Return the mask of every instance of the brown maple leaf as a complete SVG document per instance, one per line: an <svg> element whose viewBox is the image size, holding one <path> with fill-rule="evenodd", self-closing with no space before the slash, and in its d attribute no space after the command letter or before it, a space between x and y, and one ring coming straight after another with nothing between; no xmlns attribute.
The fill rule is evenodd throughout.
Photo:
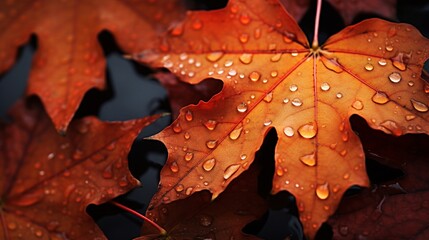
<svg viewBox="0 0 429 240"><path fill-rule="evenodd" d="M260 239L243 233L241 230L246 224L258 218L267 210L267 206L264 200L258 194L258 177L260 170L260 166L256 165L252 165L250 169L244 173L231 183L229 187L215 200L211 202L211 194L207 191L197 192L188 198L167 204L163 204L147 211L146 215L167 230L167 235L154 237L148 239L164 238L169 237L175 239ZM144 225L143 230L144 237L156 236L156 232L148 226ZM145 239L145 237L137 239Z"/></svg>
<svg viewBox="0 0 429 240"><path fill-rule="evenodd" d="M183 5L180 1L164 0L147 0L143 1L129 0L87 1L26 0L22 1L0 1L0 73L10 68L14 62L17 48L26 42L31 34L36 34L38 44L36 54L34 58L27 90L27 94L36 94L41 98L49 115L58 130L64 132L78 107L86 91L92 88L105 89L105 61L102 49L97 39L98 34L103 30L107 30L113 34L120 48L126 52L139 51L153 46L159 32L164 31L178 20L185 12Z"/></svg>
<svg viewBox="0 0 429 240"><path fill-rule="evenodd" d="M404 176L373 186L373 189L366 189L357 195L352 197L344 198L336 214L329 219L329 224L333 226L334 239L427 239L429 235L428 229L429 225L429 179L427 174L429 167L427 160L429 153L427 147L429 143L429 138L425 136L409 135L398 138L393 138L374 131L359 132L364 146L374 158L389 166L399 168L404 172Z"/></svg>
<svg viewBox="0 0 429 240"><path fill-rule="evenodd" d="M248 168L268 131L275 127L279 138L276 150L276 169L273 181L273 194L286 189L296 197L301 219L308 237L312 238L321 224L334 212L344 192L352 185L368 186L368 181L365 170L364 155L360 141L351 128L348 118L355 113L366 119L370 127L398 136L407 133L425 133L429 130L427 105L429 88L420 76L423 64L429 55L429 41L410 25L371 19L349 27L328 39L324 45L311 47L300 28L276 0L246 2L239 0L231 0L225 9L206 12L191 12L179 29L164 38L171 48L167 52L147 51L134 56L142 61L168 68L188 82L194 84L208 77L221 79L224 83L224 89L209 101L183 108L176 122L154 137L167 145L169 158L161 173L161 187L154 200L160 203L184 198L195 192L207 189L213 193L213 198L223 191L230 181ZM183 186L183 191L177 191L176 186ZM202 184L201 175L209 184Z"/></svg>
<svg viewBox="0 0 429 240"><path fill-rule="evenodd" d="M84 209L90 204L100 204L128 191L140 183L129 173L127 155L134 139L142 128L155 120L156 116L138 120L122 122L103 123L93 117L88 117L71 123L70 129L65 137L58 135L51 122L39 105L25 106L22 101L12 110L13 123L0 126L0 239L105 239L103 234Z"/></svg>

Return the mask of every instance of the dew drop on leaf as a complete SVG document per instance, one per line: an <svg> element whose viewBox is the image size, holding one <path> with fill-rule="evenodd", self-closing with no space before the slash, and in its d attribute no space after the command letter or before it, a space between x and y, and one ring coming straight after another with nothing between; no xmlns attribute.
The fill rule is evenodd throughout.
<svg viewBox="0 0 429 240"><path fill-rule="evenodd" d="M297 98L294 98L291 102L293 106L298 107L302 106L302 104L303 104L301 100Z"/></svg>
<svg viewBox="0 0 429 240"><path fill-rule="evenodd" d="M268 126L272 124L272 121L268 119L266 120L265 120L263 124L264 126Z"/></svg>
<svg viewBox="0 0 429 240"><path fill-rule="evenodd" d="M311 166L311 167L316 165L316 158L315 153L311 153L311 154L304 155L300 157L300 161L307 166Z"/></svg>
<svg viewBox="0 0 429 240"><path fill-rule="evenodd" d="M192 24L192 28L195 30L199 30L203 27L203 23L200 19L196 19L194 20L193 20Z"/></svg>
<svg viewBox="0 0 429 240"><path fill-rule="evenodd" d="M258 72L254 71L249 74L249 79L254 82L258 81L260 78L260 74Z"/></svg>
<svg viewBox="0 0 429 240"><path fill-rule="evenodd" d="M265 96L263 100L268 103L270 103L272 101L273 97L273 93L271 92L269 93Z"/></svg>
<svg viewBox="0 0 429 240"><path fill-rule="evenodd" d="M236 173L240 167L240 164L234 164L229 166L228 166L224 172L224 175L223 176L225 180L229 179L232 175Z"/></svg>
<svg viewBox="0 0 429 240"><path fill-rule="evenodd" d="M211 62L215 62L222 58L222 57L224 54L225 53L218 51L220 52L212 52L207 55L206 54L206 59Z"/></svg>
<svg viewBox="0 0 429 240"><path fill-rule="evenodd" d="M238 139L242 132L243 128L244 127L240 124L239 126L232 131L230 132L229 137L231 140L235 140Z"/></svg>
<svg viewBox="0 0 429 240"><path fill-rule="evenodd" d="M206 144L207 148L212 149L216 147L217 143L217 141L215 140L210 140L206 142Z"/></svg>
<svg viewBox="0 0 429 240"><path fill-rule="evenodd" d="M391 82L394 83L399 83L401 81L402 77L400 73L396 72L392 72L388 77Z"/></svg>
<svg viewBox="0 0 429 240"><path fill-rule="evenodd" d="M322 62L326 68L337 73L339 73L343 72L343 70L340 65L337 59L335 58L327 59L329 58L323 57L321 58Z"/></svg>
<svg viewBox="0 0 429 240"><path fill-rule="evenodd" d="M384 59L380 59L378 62L379 65L382 66L386 66L387 65L387 61Z"/></svg>
<svg viewBox="0 0 429 240"><path fill-rule="evenodd" d="M337 99L341 99L343 96L343 94L341 93L337 93L336 96Z"/></svg>
<svg viewBox="0 0 429 240"><path fill-rule="evenodd" d="M372 64L368 63L364 66L365 70L370 71L371 71L375 68L374 67Z"/></svg>
<svg viewBox="0 0 429 240"><path fill-rule="evenodd" d="M185 119L188 121L192 121L193 119L193 115L191 111L189 109L185 114Z"/></svg>
<svg viewBox="0 0 429 240"><path fill-rule="evenodd" d="M326 82L323 82L320 86L321 90L324 91L328 91L330 89L330 85Z"/></svg>
<svg viewBox="0 0 429 240"><path fill-rule="evenodd" d="M185 192L186 195L191 195L193 191L193 187L188 187Z"/></svg>
<svg viewBox="0 0 429 240"><path fill-rule="evenodd" d="M350 178L350 174L349 173L345 173L343 176L343 179L346 180Z"/></svg>
<svg viewBox="0 0 429 240"><path fill-rule="evenodd" d="M298 86L294 84L292 84L291 86L290 84L289 90L292 92L294 92L298 90Z"/></svg>
<svg viewBox="0 0 429 240"><path fill-rule="evenodd" d="M180 123L179 124L178 122L174 124L172 128L175 133L180 133L182 130Z"/></svg>
<svg viewBox="0 0 429 240"><path fill-rule="evenodd" d="M184 186L182 184L178 184L175 188L175 191L178 192L182 192L184 190Z"/></svg>
<svg viewBox="0 0 429 240"><path fill-rule="evenodd" d="M277 176L278 176L280 177L284 175L284 171L282 167L280 166L279 165L276 169L276 172Z"/></svg>
<svg viewBox="0 0 429 240"><path fill-rule="evenodd" d="M372 100L372 101L378 104L384 104L388 102L389 100L388 95L387 97L386 93L382 92L377 92L373 95Z"/></svg>
<svg viewBox="0 0 429 240"><path fill-rule="evenodd" d="M283 130L284 134L289 137L292 137L294 134L294 129L291 127L285 127Z"/></svg>
<svg viewBox="0 0 429 240"><path fill-rule="evenodd" d="M385 47L386 51L390 52L393 51L393 46L388 45Z"/></svg>
<svg viewBox="0 0 429 240"><path fill-rule="evenodd" d="M172 162L170 166L170 170L174 173L178 172L179 171L179 167L176 161L175 161L173 162Z"/></svg>
<svg viewBox="0 0 429 240"><path fill-rule="evenodd" d="M184 157L185 161L189 161L193 159L194 153L190 152L187 152Z"/></svg>
<svg viewBox="0 0 429 240"><path fill-rule="evenodd" d="M311 122L309 123L308 123L299 127L298 132L303 138L310 139L316 136L317 132L317 125L315 123Z"/></svg>
<svg viewBox="0 0 429 240"><path fill-rule="evenodd" d="M211 171L214 167L216 163L216 162L215 158L213 158L206 160L203 164L203 169L206 171Z"/></svg>
<svg viewBox="0 0 429 240"><path fill-rule="evenodd" d="M211 131L215 129L217 125L217 121L213 120L207 120L204 124L204 125L207 129Z"/></svg>
<svg viewBox="0 0 429 240"><path fill-rule="evenodd" d="M329 184L327 183L320 185L317 186L316 191L316 195L319 199L324 200L328 198L330 194L329 189Z"/></svg>
<svg viewBox="0 0 429 240"><path fill-rule="evenodd" d="M253 58L253 54L247 53L242 54L239 58L240 62L242 62L244 64L250 64L252 62Z"/></svg>
<svg viewBox="0 0 429 240"><path fill-rule="evenodd" d="M7 227L9 230L15 230L17 228L17 224L13 222L8 222Z"/></svg>
<svg viewBox="0 0 429 240"><path fill-rule="evenodd" d="M249 39L249 35L246 33L242 33L241 35L240 33L239 40L241 43L247 43Z"/></svg>
<svg viewBox="0 0 429 240"><path fill-rule="evenodd" d="M412 99L410 100L414 109L418 111L423 113L428 111L429 109L427 105L421 102L414 99Z"/></svg>
<svg viewBox="0 0 429 240"><path fill-rule="evenodd" d="M191 139L190 138L190 136L189 132L187 132L184 134L184 138L187 140Z"/></svg>
<svg viewBox="0 0 429 240"><path fill-rule="evenodd" d="M239 21L244 25L246 25L250 23L251 19L247 14L243 14L239 17Z"/></svg>
<svg viewBox="0 0 429 240"><path fill-rule="evenodd" d="M410 121L416 118L416 116L411 114L409 114L405 116L405 119L408 121Z"/></svg>
<svg viewBox="0 0 429 240"><path fill-rule="evenodd" d="M389 120L383 121L385 122L380 123L380 126L384 127L386 129L392 133L392 134L396 136L400 136L402 134L402 130L395 121Z"/></svg>
<svg viewBox="0 0 429 240"><path fill-rule="evenodd" d="M248 108L247 109L247 104L243 102L244 103L240 103L237 107L237 111L241 113L242 113L246 112Z"/></svg>
<svg viewBox="0 0 429 240"><path fill-rule="evenodd" d="M273 62L277 62L281 59L282 55L282 53L278 53L274 55L269 59Z"/></svg>
<svg viewBox="0 0 429 240"><path fill-rule="evenodd" d="M352 107L356 109L357 110L362 110L364 106L363 107L363 103L359 100L357 100L353 102Z"/></svg>

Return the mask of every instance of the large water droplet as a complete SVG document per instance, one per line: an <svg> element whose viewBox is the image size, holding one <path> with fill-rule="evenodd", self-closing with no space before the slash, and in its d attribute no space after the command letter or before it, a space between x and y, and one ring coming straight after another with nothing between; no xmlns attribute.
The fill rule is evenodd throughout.
<svg viewBox="0 0 429 240"><path fill-rule="evenodd" d="M211 171L214 167L216 163L216 162L215 158L213 158L206 160L203 164L203 169L206 171Z"/></svg>
<svg viewBox="0 0 429 240"><path fill-rule="evenodd" d="M429 109L427 105L421 102L414 99L412 99L410 100L414 109L420 112L427 112Z"/></svg>
<svg viewBox="0 0 429 240"><path fill-rule="evenodd" d="M192 152L187 152L184 157L185 161L189 161L193 159L194 153Z"/></svg>
<svg viewBox="0 0 429 240"><path fill-rule="evenodd" d="M364 106L362 102L359 100L355 100L357 101L353 102L352 107L356 109L357 110L362 110Z"/></svg>
<svg viewBox="0 0 429 240"><path fill-rule="evenodd" d="M375 103L380 104L384 104L388 102L389 100L389 99L386 93L382 92L377 92L373 95L372 99Z"/></svg>
<svg viewBox="0 0 429 240"><path fill-rule="evenodd" d="M321 90L324 91L328 91L330 89L330 85L326 82L323 82L320 86Z"/></svg>
<svg viewBox="0 0 429 240"><path fill-rule="evenodd" d="M311 154L304 155L300 157L300 161L307 166L315 166L316 164L316 158L315 153L311 153Z"/></svg>
<svg viewBox="0 0 429 240"><path fill-rule="evenodd" d="M274 55L269 59L273 62L277 62L281 59L282 55L282 53L278 53Z"/></svg>
<svg viewBox="0 0 429 240"><path fill-rule="evenodd" d="M229 179L232 175L236 173L240 167L240 164L234 164L229 166L228 166L224 172L224 176L223 176L225 180Z"/></svg>
<svg viewBox="0 0 429 240"><path fill-rule="evenodd" d="M368 63L364 66L365 70L370 71L371 71L375 68L374 67L372 64Z"/></svg>
<svg viewBox="0 0 429 240"><path fill-rule="evenodd" d="M402 77L400 73L396 72L392 72L388 77L391 82L394 83L399 83L401 81Z"/></svg>
<svg viewBox="0 0 429 240"><path fill-rule="evenodd" d="M239 57L239 59L243 64L249 64L251 63L253 58L253 54L247 53L245 53L243 54Z"/></svg>
<svg viewBox="0 0 429 240"><path fill-rule="evenodd" d="M258 81L260 78L260 74L258 72L254 71L249 74L249 79L254 82Z"/></svg>
<svg viewBox="0 0 429 240"><path fill-rule="evenodd" d="M224 64L225 67L231 67L233 64L233 60L226 60Z"/></svg>
<svg viewBox="0 0 429 240"><path fill-rule="evenodd" d="M217 121L213 120L207 120L204 124L204 125L207 129L211 131L215 129L217 125Z"/></svg>
<svg viewBox="0 0 429 240"><path fill-rule="evenodd" d="M289 137L292 137L294 134L294 129L291 127L285 127L283 130L284 134Z"/></svg>
<svg viewBox="0 0 429 240"><path fill-rule="evenodd" d="M206 144L207 148L212 149L216 147L217 143L217 141L215 140L210 140L206 142Z"/></svg>
<svg viewBox="0 0 429 240"><path fill-rule="evenodd" d="M242 113L246 112L248 108L246 103L242 102L244 103L240 103L237 107L237 111L241 113Z"/></svg>
<svg viewBox="0 0 429 240"><path fill-rule="evenodd" d="M175 161L171 163L170 166L170 170L174 173L178 172L179 171L179 167L176 161Z"/></svg>
<svg viewBox="0 0 429 240"><path fill-rule="evenodd" d="M271 92L267 94L266 95L263 100L268 103L270 103L272 101L273 97L273 93Z"/></svg>
<svg viewBox="0 0 429 240"><path fill-rule="evenodd" d="M233 131L230 132L229 137L232 140L234 140L238 139L242 132L243 128L243 127L240 123L240 125L236 127Z"/></svg>
<svg viewBox="0 0 429 240"><path fill-rule="evenodd" d="M206 54L206 59L211 62L215 62L219 60L224 54L225 53L218 51L220 52L212 52L207 55Z"/></svg>
<svg viewBox="0 0 429 240"><path fill-rule="evenodd" d="M317 186L316 191L316 195L319 199L324 200L328 198L330 193L329 190L329 184L327 183L320 185Z"/></svg>
<svg viewBox="0 0 429 240"><path fill-rule="evenodd" d="M298 132L303 138L310 139L316 136L317 132L317 125L315 123L311 122L301 126L298 130Z"/></svg>
<svg viewBox="0 0 429 240"><path fill-rule="evenodd" d="M192 121L193 119L193 115L191 111L189 109L185 114L185 119L188 121Z"/></svg>
<svg viewBox="0 0 429 240"><path fill-rule="evenodd" d="M290 84L289 90L292 92L294 92L298 90L298 86L296 84L292 84L291 86Z"/></svg>

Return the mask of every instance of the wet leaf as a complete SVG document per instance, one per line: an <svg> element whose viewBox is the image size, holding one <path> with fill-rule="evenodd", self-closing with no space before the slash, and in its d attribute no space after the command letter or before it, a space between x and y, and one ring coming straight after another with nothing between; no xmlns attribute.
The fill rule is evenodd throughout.
<svg viewBox="0 0 429 240"><path fill-rule="evenodd" d="M167 236L154 236L148 239L162 239L168 236L174 239L259 239L259 238L245 234L241 230L245 225L258 218L267 211L267 207L263 198L258 195L258 177L260 170L258 165L253 165L250 169L235 180L231 184L217 199L211 202L211 194L207 191L197 192L188 198L167 204L163 204L147 211L146 215L163 227L167 230ZM143 230L143 234L147 237L155 233L149 226L144 225ZM137 239L141 240L147 238L142 237Z"/></svg>
<svg viewBox="0 0 429 240"><path fill-rule="evenodd" d="M39 105L26 106L22 101L12 111L13 122L0 128L0 226L0 239L105 239L104 235L86 212L86 207L90 204L100 204L128 191L140 183L129 173L127 155L133 141L141 129L154 121L158 117L152 117L138 120L122 122L103 123L93 117L88 117L71 123L70 128L66 136L59 136L50 121Z"/></svg>
<svg viewBox="0 0 429 240"><path fill-rule="evenodd" d="M26 0L22 1L0 1L0 8L0 69L0 73L6 71L14 63L17 48L27 42L32 33L37 37L37 50L34 57L26 94L35 94L40 97L57 129L64 132L78 107L85 93L92 88L105 89L105 61L103 52L97 37L101 31L106 30L113 34L120 48L126 52L139 51L153 47L153 42L158 39L157 34L168 28L176 29L176 23L185 12L180 1L126 0L117 1L112 0L100 2L92 0L88 1Z"/></svg>
<svg viewBox="0 0 429 240"><path fill-rule="evenodd" d="M429 55L429 42L412 25L392 23L383 20L371 19L349 27L328 39L324 46L312 48L297 24L275 0L245 2L237 0L231 0L225 9L206 12L190 12L183 24L184 32L180 35L169 35L163 40L173 47L165 52L135 54L136 58L160 67L166 67L189 83L195 84L206 78L216 78L224 81L224 89L207 103L203 102L182 109L179 117L174 123L154 137L167 145L169 158L161 173L161 187L156 196L159 204L185 198L195 192L208 189L215 199L230 182L248 168L269 129L275 128L279 138L276 150L276 171L273 181L273 193L285 190L290 192L296 197L301 220L307 236L312 239L320 226L335 210L344 192L352 185L368 186L368 180L365 170L364 153L360 142L350 126L349 117L354 114L362 116L372 128L397 136L407 133L427 133L429 127L427 86L420 76L423 64ZM190 58L201 63L197 66L189 62ZM210 185L203 185L200 176L204 177ZM179 185L188 191L176 191Z"/></svg>

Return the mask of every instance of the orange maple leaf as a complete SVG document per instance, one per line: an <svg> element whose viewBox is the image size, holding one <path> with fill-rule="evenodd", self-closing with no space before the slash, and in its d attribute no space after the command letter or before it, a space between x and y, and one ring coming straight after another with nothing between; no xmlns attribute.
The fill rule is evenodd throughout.
<svg viewBox="0 0 429 240"><path fill-rule="evenodd" d="M172 22L177 20L186 12L180 1L162 0L148 0L142 1L130 0L86 1L27 0L23 1L0 1L0 73L8 69L13 63L18 47L26 42L31 34L35 34L37 38L37 50L33 63L26 94L36 94L41 98L49 115L58 130L64 132L78 107L86 91L92 88L104 89L105 85L105 61L102 49L97 39L98 34L104 30L111 32L121 49L127 52L139 51L149 47L158 39L157 33L169 27Z"/></svg>
<svg viewBox="0 0 429 240"><path fill-rule="evenodd" d="M168 68L188 82L195 84L208 77L221 79L224 83L224 89L209 101L183 108L179 117L173 124L154 137L166 143L169 155L168 161L161 173L161 188L154 198L158 204L184 198L197 191L210 190L215 199L231 181L248 168L269 129L275 128L279 138L275 152L276 169L273 181L273 194L286 189L296 197L301 219L308 237L313 238L318 228L335 210L344 192L352 185L368 186L368 180L365 170L364 153L359 139L350 127L349 116L357 114L365 118L371 127L397 136L408 133L425 133L429 132L428 97L429 87L421 78L422 65L429 55L429 41L410 25L371 19L345 29L332 37L322 46L310 46L304 34L296 23L276 0L254 1L231 0L225 9L206 12L191 12L181 26L164 38L170 47L168 52L147 51L134 55L142 61Z"/></svg>
<svg viewBox="0 0 429 240"><path fill-rule="evenodd" d="M59 136L40 105L25 106L22 101L12 110L13 123L0 126L0 238L5 240L12 239L105 239L104 235L93 220L86 212L86 207L90 204L100 204L128 191L140 183L131 175L128 169L127 155L133 141L141 129L157 119L157 116L137 120L122 122L103 123L93 117L86 118L72 122L66 137Z"/></svg>

